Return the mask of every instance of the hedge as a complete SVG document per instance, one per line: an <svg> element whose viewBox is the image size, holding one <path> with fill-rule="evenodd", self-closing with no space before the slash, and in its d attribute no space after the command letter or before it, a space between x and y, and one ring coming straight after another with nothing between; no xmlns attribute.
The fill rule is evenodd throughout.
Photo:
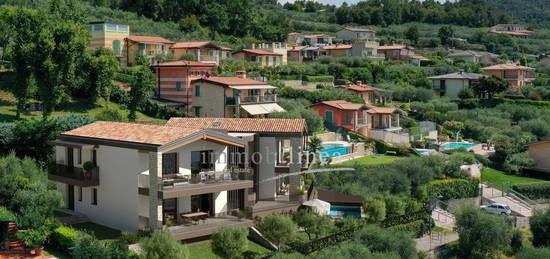
<svg viewBox="0 0 550 259"><path fill-rule="evenodd" d="M54 230L52 234L52 240L58 248L65 250L70 248L74 246L74 241L79 234L81 232L71 227L62 226L55 229Z"/></svg>
<svg viewBox="0 0 550 259"><path fill-rule="evenodd" d="M375 139L369 139L373 142L374 140L376 153L380 154L384 154L388 152L388 151L397 153L395 155L402 156L415 155L419 156L419 153L414 149L409 147L401 146L395 146L387 143L381 140Z"/></svg>
<svg viewBox="0 0 550 259"><path fill-rule="evenodd" d="M303 76L303 81L314 82L332 82L334 81L334 77L332 76L323 75L319 76Z"/></svg>
<svg viewBox="0 0 550 259"><path fill-rule="evenodd" d="M512 186L513 190L522 194L526 196L530 199L550 199L550 182L539 182L535 183L530 183L516 184Z"/></svg>
<svg viewBox="0 0 550 259"><path fill-rule="evenodd" d="M479 196L479 184L478 180L456 179L445 179L443 180L435 180L431 182L427 185L428 192L430 196L439 196L443 200L470 198Z"/></svg>
<svg viewBox="0 0 550 259"><path fill-rule="evenodd" d="M407 224L414 221L421 220L425 220L427 216L428 217L430 216L431 212L426 209L419 211L402 215L390 217L387 218L381 223L384 228L388 228L399 225Z"/></svg>
<svg viewBox="0 0 550 259"><path fill-rule="evenodd" d="M6 208L2 206L0 206L0 220L16 220L16 218L15 214Z"/></svg>
<svg viewBox="0 0 550 259"><path fill-rule="evenodd" d="M412 234L415 238L421 237L431 229L434 225L433 218L432 220L430 216L425 219L421 219L417 220L404 224L394 226L386 228L389 230L396 231L398 231L407 232Z"/></svg>

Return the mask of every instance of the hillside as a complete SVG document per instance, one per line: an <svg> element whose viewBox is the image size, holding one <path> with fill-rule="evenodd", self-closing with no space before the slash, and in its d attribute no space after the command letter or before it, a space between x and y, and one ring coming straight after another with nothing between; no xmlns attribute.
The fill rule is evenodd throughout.
<svg viewBox="0 0 550 259"><path fill-rule="evenodd" d="M529 23L543 23L550 22L550 6L549 8L550 0L494 0L491 1L496 8L502 12L508 14L513 20L518 21Z"/></svg>

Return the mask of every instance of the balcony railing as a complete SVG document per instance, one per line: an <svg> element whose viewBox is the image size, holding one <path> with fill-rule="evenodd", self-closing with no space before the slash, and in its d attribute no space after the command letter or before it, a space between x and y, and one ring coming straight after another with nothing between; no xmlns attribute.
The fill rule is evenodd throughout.
<svg viewBox="0 0 550 259"><path fill-rule="evenodd" d="M85 172L82 168L74 167L70 167L66 165L60 164L51 164L48 169L48 179L55 181L64 183L83 187L98 186L99 184L99 168L95 167L89 172Z"/></svg>
<svg viewBox="0 0 550 259"><path fill-rule="evenodd" d="M277 95L275 94L271 94L269 95L259 95L247 96L241 97L241 103L255 103L272 102L276 102L277 100Z"/></svg>
<svg viewBox="0 0 550 259"><path fill-rule="evenodd" d="M207 184L224 183L236 181L249 180L253 180L253 171L249 168L234 168L230 170L218 171L206 171L195 174L187 175L176 174L172 175L164 175L161 182L162 188L171 188L179 185L192 184Z"/></svg>
<svg viewBox="0 0 550 259"><path fill-rule="evenodd" d="M219 61L219 57L215 56L207 55L200 55L198 59L198 61L203 62L217 62Z"/></svg>

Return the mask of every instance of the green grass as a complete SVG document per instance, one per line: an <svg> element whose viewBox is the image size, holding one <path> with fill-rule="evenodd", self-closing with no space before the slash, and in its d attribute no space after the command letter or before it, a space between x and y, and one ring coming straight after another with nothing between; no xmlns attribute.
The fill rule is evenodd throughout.
<svg viewBox="0 0 550 259"><path fill-rule="evenodd" d="M490 183L492 187L499 189L508 188L508 184L515 185L513 184L531 183L540 182L544 182L544 180L509 174L498 170L487 168L483 168L481 174L481 181Z"/></svg>
<svg viewBox="0 0 550 259"><path fill-rule="evenodd" d="M362 165L375 165L386 164L390 163L406 158L406 157L393 156L385 155L378 155L376 156L369 156L363 157L356 159L347 161L339 164L339 165L350 166L357 164Z"/></svg>
<svg viewBox="0 0 550 259"><path fill-rule="evenodd" d="M97 239L102 240L117 239L120 237L121 231L117 230L101 225L90 222L85 222L87 223L81 223L72 225L70 226L78 230L84 231L88 233L93 233L96 237Z"/></svg>
<svg viewBox="0 0 550 259"><path fill-rule="evenodd" d="M186 245L189 249L190 255L190 259L219 259L219 257L213 253L212 249L211 240L203 242ZM268 254L271 251L251 241L248 241L248 250L254 252L259 253L262 257Z"/></svg>
<svg viewBox="0 0 550 259"><path fill-rule="evenodd" d="M65 213L61 211L54 211L54 217L63 217L72 216L69 214Z"/></svg>
<svg viewBox="0 0 550 259"><path fill-rule="evenodd" d="M75 99L66 104L57 111L54 111L51 116L54 117L67 116L71 114L82 115L87 115L93 117L95 117L103 113L106 107L120 111L124 116L125 119L129 111L121 108L119 104L108 102L101 102L100 105L95 105L87 103L86 100ZM6 91L0 90L0 122L11 122L16 120L16 100L12 94ZM162 124L166 121L151 117L138 112L137 117L137 121L159 124ZM42 113L40 112L29 112L21 115L22 119L42 118Z"/></svg>

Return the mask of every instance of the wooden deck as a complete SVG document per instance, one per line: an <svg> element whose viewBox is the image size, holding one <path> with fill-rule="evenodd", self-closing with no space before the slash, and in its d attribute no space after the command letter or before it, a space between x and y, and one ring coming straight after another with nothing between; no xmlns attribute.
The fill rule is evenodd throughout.
<svg viewBox="0 0 550 259"><path fill-rule="evenodd" d="M229 216L209 218L204 222L201 222L196 225L191 224L187 225L180 225L169 227L168 231L172 233L172 234L176 240L184 240L191 239L199 237L208 236L214 234L221 226L225 225L229 225L243 227L248 227L253 226L253 221L248 219L243 219L239 220L237 217Z"/></svg>

